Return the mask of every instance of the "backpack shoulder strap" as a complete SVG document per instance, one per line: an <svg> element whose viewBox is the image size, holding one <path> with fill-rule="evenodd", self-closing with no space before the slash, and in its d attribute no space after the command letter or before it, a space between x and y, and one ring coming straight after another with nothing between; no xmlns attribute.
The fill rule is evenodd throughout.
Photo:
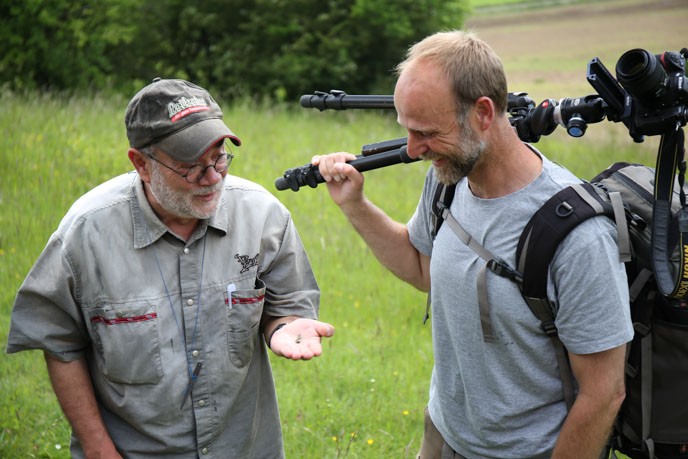
<svg viewBox="0 0 688 459"><path fill-rule="evenodd" d="M431 206L432 212L432 220L433 226L431 235L433 240L434 240L444 220L442 216L444 210L449 208L453 200L455 194L456 184L446 185L438 183L435 189Z"/></svg>
<svg viewBox="0 0 688 459"><path fill-rule="evenodd" d="M564 188L549 199L532 217L524 229L519 241L516 254L516 269L523 274L522 292L525 298L546 298L547 278L548 269L557 248L570 231L585 220L600 215L605 215L616 220L620 234L625 233L626 220L619 194L609 193L610 199L603 198L603 192L590 183L581 183ZM630 249L624 249L620 256L625 261L630 259ZM626 236L620 239L627 240Z"/></svg>
<svg viewBox="0 0 688 459"><path fill-rule="evenodd" d="M619 233L624 233L623 239L628 240L625 214L619 193L607 193L589 183L582 183L567 187L554 195L531 217L520 237L516 252L517 269L512 269L503 261L496 258L471 237L451 214L440 198L441 194L436 192L437 199L433 202L433 210L440 222L446 220L456 236L486 262L478 277L478 296L481 322L484 340L489 342L494 340L489 315L489 302L487 298L485 276L487 269L501 276L506 277L517 283L526 302L534 315L540 320L543 331L550 337L555 349L567 408L571 407L575 398L574 387L574 380L566 351L559 337L555 323L555 310L547 296L547 284L549 265L559 244L573 228L587 219L600 215L613 216L620 226ZM609 200L602 197L609 196Z"/></svg>
<svg viewBox="0 0 688 459"><path fill-rule="evenodd" d="M625 212L619 193L610 193L608 200L603 198L604 192L589 183L581 183L564 188L548 200L532 217L524 229L519 241L516 254L517 270L522 273L521 293L533 313L540 321L543 330L550 338L555 348L565 399L569 410L574 400L574 379L566 351L559 337L555 323L556 311L547 296L547 285L549 266L560 243L576 226L592 217L603 215L614 218L618 225L619 239L628 241ZM630 243L626 242L628 249L619 249L622 260L630 259Z"/></svg>
<svg viewBox="0 0 688 459"><path fill-rule="evenodd" d="M444 208L448 209L452 202L455 194L456 184L446 185L438 182L435 189L431 206L431 214L432 222L431 237L433 242L444 220L442 216ZM431 293L428 291L426 303L426 308L423 323L424 325L430 317L431 299Z"/></svg>

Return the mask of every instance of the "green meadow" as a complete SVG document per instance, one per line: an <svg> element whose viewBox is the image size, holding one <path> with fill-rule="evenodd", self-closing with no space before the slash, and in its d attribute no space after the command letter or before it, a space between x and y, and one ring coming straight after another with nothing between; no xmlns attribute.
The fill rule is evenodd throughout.
<svg viewBox="0 0 688 459"><path fill-rule="evenodd" d="M272 357L288 458L414 458L421 441L423 415L433 360L430 323L423 325L425 295L395 278L381 267L330 199L324 186L277 192L273 182L289 168L308 163L313 155L337 151L359 153L362 145L406 135L395 122L394 113L375 110L319 111L302 109L296 100L292 105L276 106L239 103L223 106L228 125L243 141L229 172L257 182L275 194L290 209L310 257L321 291L321 319L337 326L336 336L324 342L324 355L310 362L294 362ZM67 209L78 196L109 178L132 169L126 156L127 142L122 119L128 98L101 94L63 95L18 94L0 91L0 343L6 344L12 303L17 289ZM69 429L52 392L40 351L0 356L0 458L68 458ZM633 143L624 127L606 121L590 126L584 138L572 139L561 127L536 145L543 153L587 179L614 161L632 161L654 165L659 139L650 137L642 144ZM414 211L428 164L414 163L366 172L366 194L398 221L406 221ZM536 57L538 51L524 47L518 54L508 54L508 40L495 45L516 78L509 81L515 89L528 91L528 85L536 85L536 93L558 98L581 95L578 88L563 91L562 75L551 75L553 65L562 71L576 65L584 85L585 61L572 63L563 51L555 62L531 58L528 72L522 66L525 51ZM654 54L687 46L674 38L646 45ZM618 40L613 49L604 41L604 52L617 57L629 48L629 41ZM500 40L499 31L477 22L477 31ZM685 6L667 14L686 16ZM585 56L594 57L595 48L590 48ZM304 88L307 92L334 88Z"/></svg>
<svg viewBox="0 0 688 459"><path fill-rule="evenodd" d="M291 211L305 244L322 291L321 318L337 326L336 336L324 342L324 356L309 362L294 362L273 358L288 457L337 458L412 457L419 446L432 357L430 324L422 325L426 296L384 271L330 200L326 188L276 191L273 183L286 169L307 163L314 154L343 150L358 152L363 144L404 136L391 113L357 111L321 112L290 108L252 107L247 105L225 108L227 122L243 141L230 172L252 179L275 193ZM1 149L0 234L0 339L6 343L11 307L16 290L66 210L78 196L109 177L132 169L126 157L126 139L122 123L125 99L96 96L70 97L4 94L0 100ZM0 449L2 457L68 457L69 430L51 391L40 351L0 356ZM538 147L585 178L615 160L652 161L654 155L622 136L613 136L603 144L563 136L544 138ZM368 195L397 219L405 222L415 208L427 165L415 163L366 172Z"/></svg>

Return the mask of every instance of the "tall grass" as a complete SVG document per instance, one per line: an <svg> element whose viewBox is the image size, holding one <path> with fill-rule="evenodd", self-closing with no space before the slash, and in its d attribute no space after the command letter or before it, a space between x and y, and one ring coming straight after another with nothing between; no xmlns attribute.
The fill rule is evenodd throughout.
<svg viewBox="0 0 688 459"><path fill-rule="evenodd" d="M287 168L307 163L314 154L343 150L357 152L363 144L404 136L390 113L355 111L323 113L298 109L238 105L225 108L227 122L243 141L230 172L256 181L272 191L289 207L304 241L322 291L321 318L337 326L337 334L326 342L324 356L311 362L294 362L273 358L288 458L339 458L414 457L422 434L422 412L426 402L432 359L430 325L422 325L425 295L402 283L381 267L329 199L325 188L276 192L273 183ZM126 138L123 126L124 101L120 98L23 95L2 94L0 101L0 279L0 340L6 344L12 302L21 282L70 204L80 195L107 178L132 169L126 157ZM56 404L39 351L0 357L0 457L68 457L69 428ZM629 159L653 164L653 147L635 145L621 133L575 140L555 133L537 145L549 156L587 178L612 161ZM414 210L427 165L416 163L366 172L367 194L393 217L404 222Z"/></svg>

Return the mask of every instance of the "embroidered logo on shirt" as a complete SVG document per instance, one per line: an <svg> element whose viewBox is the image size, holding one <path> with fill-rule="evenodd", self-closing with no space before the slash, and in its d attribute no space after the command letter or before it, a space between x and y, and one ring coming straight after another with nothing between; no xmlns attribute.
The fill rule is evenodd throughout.
<svg viewBox="0 0 688 459"><path fill-rule="evenodd" d="M250 268L254 267L258 265L258 258L259 254L256 254L252 259L247 255L243 255L235 254L234 258L243 266L240 272L242 274L250 270Z"/></svg>

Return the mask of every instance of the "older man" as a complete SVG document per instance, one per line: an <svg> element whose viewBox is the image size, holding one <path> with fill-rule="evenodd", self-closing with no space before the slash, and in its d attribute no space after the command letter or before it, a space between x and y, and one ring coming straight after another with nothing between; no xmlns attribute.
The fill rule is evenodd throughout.
<svg viewBox="0 0 688 459"><path fill-rule="evenodd" d="M233 155L227 140L238 147L241 142L223 122L221 109L206 90L186 81L157 79L137 93L126 108L125 123L130 144L128 156L137 171L109 180L78 199L59 225L18 292L14 306L7 349L10 353L28 349L43 349L54 390L73 431L71 450L73 457L282 458L283 446L274 384L266 349L292 360L310 359L321 354L321 337L333 335L333 326L316 320L320 294L303 247L288 211L261 186L228 174Z"/></svg>

